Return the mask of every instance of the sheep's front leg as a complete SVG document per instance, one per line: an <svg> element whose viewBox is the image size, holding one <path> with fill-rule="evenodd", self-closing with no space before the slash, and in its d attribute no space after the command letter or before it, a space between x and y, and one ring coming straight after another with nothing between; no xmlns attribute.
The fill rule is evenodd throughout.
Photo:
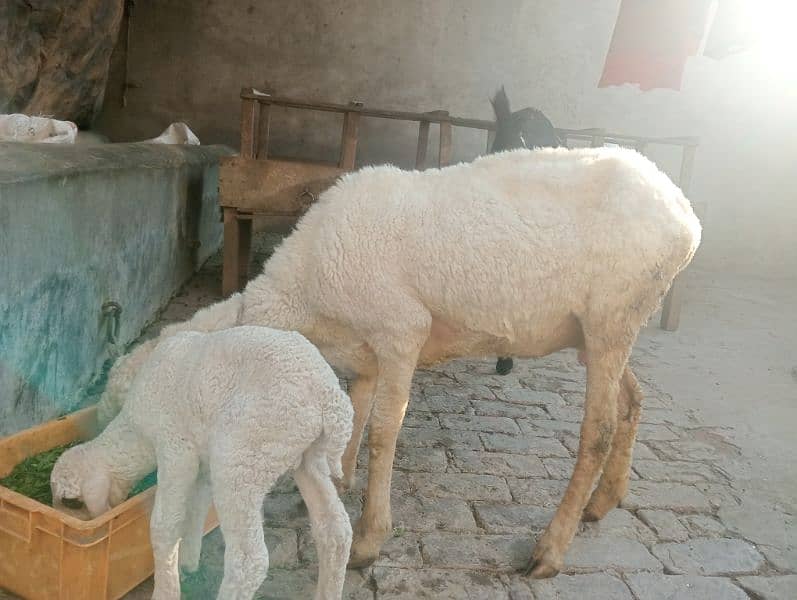
<svg viewBox="0 0 797 600"><path fill-rule="evenodd" d="M596 351L588 348L587 367L587 387L585 405L585 414L581 429L578 455L572 476L563 498L553 519L537 543L526 571L536 578L544 578L556 575L562 567L564 555L574 535L591 491L611 448L617 416L616 409L620 376L628 356L628 349Z"/></svg>
<svg viewBox="0 0 797 600"><path fill-rule="evenodd" d="M397 439L409 399L409 394L415 362L404 362L384 368L380 362L380 373L376 387L375 400L369 424L369 454L368 483L362 516L355 527L349 566L356 568L370 565L378 556L382 545L392 530L390 492L392 469Z"/></svg>
<svg viewBox="0 0 797 600"><path fill-rule="evenodd" d="M180 583L178 565L178 549L183 532L187 505L198 474L198 460L196 454L188 453L178 455L158 453L159 479L150 524L150 534L155 566L155 575L153 600L178 600L180 596Z"/></svg>
<svg viewBox="0 0 797 600"><path fill-rule="evenodd" d="M360 375L353 383L350 390L350 396L354 410L354 416L352 436L342 458L343 478L342 485L343 489L351 489L354 484L355 472L359 450L361 444L364 428L372 410L376 380L374 377Z"/></svg>
<svg viewBox="0 0 797 600"><path fill-rule="evenodd" d="M312 533L317 549L319 565L318 580L315 596L315 600L336 600L342 597L344 583L352 536L351 523L344 507L332 483L326 458L314 445L305 452L301 467L295 471L295 480L308 508Z"/></svg>
<svg viewBox="0 0 797 600"><path fill-rule="evenodd" d="M612 449L607 459L600 480L585 509L582 517L584 521L594 521L603 518L607 513L618 505L627 492L635 440L641 411L642 393L636 377L628 364L621 378L617 409L617 426L612 445Z"/></svg>
<svg viewBox="0 0 797 600"><path fill-rule="evenodd" d="M205 523L212 500L212 492L209 478L207 473L200 473L195 483L194 489L188 505L186 517L184 524L183 538L180 545L179 558L179 567L188 572L195 572L199 565Z"/></svg>

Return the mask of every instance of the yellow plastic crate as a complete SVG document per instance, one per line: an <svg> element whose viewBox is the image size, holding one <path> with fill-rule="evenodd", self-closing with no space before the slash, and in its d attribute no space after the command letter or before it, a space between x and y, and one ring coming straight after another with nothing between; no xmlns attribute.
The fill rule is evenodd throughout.
<svg viewBox="0 0 797 600"><path fill-rule="evenodd" d="M0 587L30 600L77 600L118 599L153 574L153 560L149 534L149 519L155 493L155 486L137 495L96 519L85 521L72 517L8 489L0 485ZM76 440L90 439L97 431L95 409L91 407L0 440L0 477L7 476L16 464L28 457ZM215 509L211 508L205 526L206 534L218 525Z"/></svg>

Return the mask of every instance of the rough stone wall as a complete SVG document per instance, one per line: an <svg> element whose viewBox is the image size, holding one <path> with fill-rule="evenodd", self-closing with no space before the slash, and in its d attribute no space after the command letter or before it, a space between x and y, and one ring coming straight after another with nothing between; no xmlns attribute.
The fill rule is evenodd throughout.
<svg viewBox="0 0 797 600"><path fill-rule="evenodd" d="M81 127L89 126L101 105L107 80L110 57L117 39L123 12L123 0L3 0L0 4L0 112L19 112L31 115L51 116L76 122Z"/></svg>
<svg viewBox="0 0 797 600"><path fill-rule="evenodd" d="M131 25L127 106L121 107L123 53L117 52L100 125L113 139L132 140L155 136L172 121L184 119L204 142L238 146L239 94L241 85L269 86L281 94L343 102L356 98L369 105L408 110L450 109L456 115L491 118L488 96L503 82L515 107L536 105L561 127L599 127L630 134L656 136L696 135L701 138L690 197L708 208L704 240L694 264L717 269L793 278L797 270L797 246L792 242L797 220L793 176L797 137L786 133L797 128L797 80L776 72L767 59L750 52L718 61L698 56L688 62L681 92L661 89L643 93L631 86L597 88L620 0L581 1L507 0L488 2L481 0L303 0L299 2L236 0L151 0L137 3ZM282 110L272 119L272 151L306 157L335 159L341 122L328 114L308 115ZM364 120L361 124L360 162L391 162L404 166L412 165L417 129L409 124ZM468 160L484 149L484 138L454 129L455 160ZM674 154L653 148L653 157L672 173L678 171Z"/></svg>

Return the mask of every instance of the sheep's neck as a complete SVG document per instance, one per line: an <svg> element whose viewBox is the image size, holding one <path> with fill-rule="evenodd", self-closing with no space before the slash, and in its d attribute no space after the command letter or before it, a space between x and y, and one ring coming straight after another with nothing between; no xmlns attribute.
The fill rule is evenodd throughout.
<svg viewBox="0 0 797 600"><path fill-rule="evenodd" d="M103 447L103 454L106 458L109 470L117 481L125 485L133 486L147 475L155 470L157 466L156 456L152 445L130 426L123 413L115 419L97 439L97 443Z"/></svg>

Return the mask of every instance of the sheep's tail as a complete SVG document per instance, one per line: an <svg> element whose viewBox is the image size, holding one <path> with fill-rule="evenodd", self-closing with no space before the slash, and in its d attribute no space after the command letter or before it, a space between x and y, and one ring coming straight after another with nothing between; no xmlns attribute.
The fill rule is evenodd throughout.
<svg viewBox="0 0 797 600"><path fill-rule="evenodd" d="M327 392L325 401L322 408L322 422L323 426L322 443L331 475L339 479L343 477L341 461L343 454L350 440L352 433L354 412L350 398L337 384Z"/></svg>

